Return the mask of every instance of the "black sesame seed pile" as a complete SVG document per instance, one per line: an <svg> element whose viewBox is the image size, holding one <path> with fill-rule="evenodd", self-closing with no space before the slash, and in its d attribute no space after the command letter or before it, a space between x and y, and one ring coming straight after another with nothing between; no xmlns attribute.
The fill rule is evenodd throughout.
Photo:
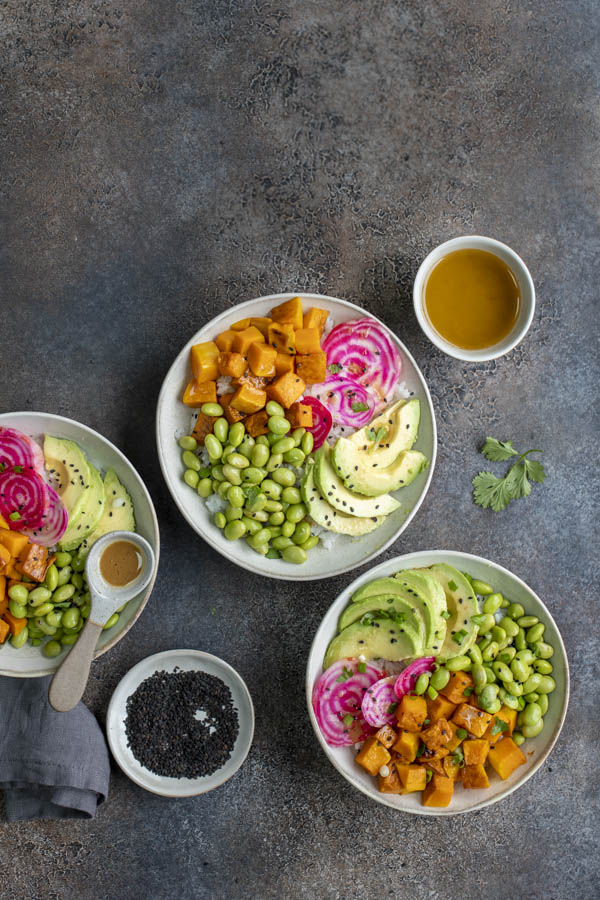
<svg viewBox="0 0 600 900"><path fill-rule="evenodd" d="M125 727L128 744L135 758L150 771L161 776L180 778L193 778L209 775L220 769L231 755L239 730L238 717L229 688L219 677L197 671L184 671L177 669L171 673L159 670L143 681L127 701Z"/></svg>

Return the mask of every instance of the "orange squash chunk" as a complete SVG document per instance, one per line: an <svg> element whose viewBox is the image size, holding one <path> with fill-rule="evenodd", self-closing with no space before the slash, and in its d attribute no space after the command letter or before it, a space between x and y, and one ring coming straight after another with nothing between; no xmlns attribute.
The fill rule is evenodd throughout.
<svg viewBox="0 0 600 900"><path fill-rule="evenodd" d="M256 376L267 377L276 375L275 362L277 354L276 349L270 346L263 341L259 343L255 342L251 344L248 350L248 362L251 370Z"/></svg>
<svg viewBox="0 0 600 900"><path fill-rule="evenodd" d="M403 787L396 769L392 767L390 770L389 775L385 776L378 775L378 789L380 793L397 794L402 794L407 793Z"/></svg>
<svg viewBox="0 0 600 900"><path fill-rule="evenodd" d="M291 324L295 330L303 328L303 318L302 303L300 297L296 296L274 308L271 311L272 318L277 322L287 324Z"/></svg>
<svg viewBox="0 0 600 900"><path fill-rule="evenodd" d="M450 739L452 735L448 722L442 717L430 725L422 731L420 737L428 750L436 750L446 745Z"/></svg>
<svg viewBox="0 0 600 900"><path fill-rule="evenodd" d="M269 317L252 317L250 320L250 324L256 327L262 334L266 341L268 337L268 328L271 323L272 325L272 319Z"/></svg>
<svg viewBox="0 0 600 900"><path fill-rule="evenodd" d="M458 776L460 771L460 767L451 755L447 755L442 761L443 770L443 774L450 779L455 780Z"/></svg>
<svg viewBox="0 0 600 900"><path fill-rule="evenodd" d="M485 765L486 760L490 749L490 745L487 741L480 739L466 739L462 745L463 754L464 754L465 765Z"/></svg>
<svg viewBox="0 0 600 900"><path fill-rule="evenodd" d="M268 341L270 345L276 349L277 353L293 356L296 351L295 346L295 333L292 324L284 324L274 323L268 327Z"/></svg>
<svg viewBox="0 0 600 900"><path fill-rule="evenodd" d="M397 735L393 728L389 725L384 725L376 732L375 736L388 750L394 744L397 738Z"/></svg>
<svg viewBox="0 0 600 900"><path fill-rule="evenodd" d="M0 618L0 644L4 643L10 632L10 626L5 620Z"/></svg>
<svg viewBox="0 0 600 900"><path fill-rule="evenodd" d="M247 366L246 359L238 352L231 351L219 353L218 364L219 373L224 376L228 376L234 378L240 378L246 370Z"/></svg>
<svg viewBox="0 0 600 900"><path fill-rule="evenodd" d="M504 780L508 778L516 768L526 762L526 758L523 752L514 742L511 737L505 737L490 749L488 758L491 765L498 775Z"/></svg>
<svg viewBox="0 0 600 900"><path fill-rule="evenodd" d="M0 575L0 615L2 615L9 605L9 600L7 592L6 579L5 575Z"/></svg>
<svg viewBox="0 0 600 900"><path fill-rule="evenodd" d="M0 515L0 528L4 529L9 530L9 525L7 521Z"/></svg>
<svg viewBox="0 0 600 900"><path fill-rule="evenodd" d="M327 374L327 357L325 351L319 351L305 355L296 355L296 373L308 384L320 383L326 380Z"/></svg>
<svg viewBox="0 0 600 900"><path fill-rule="evenodd" d="M470 674L465 672L459 671L452 674L448 684L439 692L451 703L457 705L467 701L469 695L465 695L464 691L469 688L473 689L474 681Z"/></svg>
<svg viewBox="0 0 600 900"><path fill-rule="evenodd" d="M8 610L3 613L3 618L8 624L12 636L17 636L26 627L28 619L25 617L20 618L13 616L11 612Z"/></svg>
<svg viewBox="0 0 600 900"><path fill-rule="evenodd" d="M422 798L422 805L430 807L448 807L452 799L454 787L454 783L452 779L438 774L434 774L429 782L425 787Z"/></svg>
<svg viewBox="0 0 600 900"><path fill-rule="evenodd" d="M465 729L476 737L482 737L491 721L492 716L477 708L467 703L462 703L453 715L452 720L458 727Z"/></svg>
<svg viewBox="0 0 600 900"><path fill-rule="evenodd" d="M286 353L277 352L275 364L276 374L279 375L294 371L294 357Z"/></svg>
<svg viewBox="0 0 600 900"><path fill-rule="evenodd" d="M370 736L364 743L361 749L355 757L355 762L366 770L370 774L374 776L378 773L380 768L391 760L391 755L384 745L378 740L376 736Z"/></svg>
<svg viewBox="0 0 600 900"><path fill-rule="evenodd" d="M245 418L245 414L231 406L231 401L234 396L233 392L228 394L223 395L219 398L219 402L223 409L226 418L230 425L242 420Z"/></svg>
<svg viewBox="0 0 600 900"><path fill-rule="evenodd" d="M439 719L442 718L449 720L456 708L456 706L448 700L440 693L435 700L427 699L428 716L433 724L435 722Z"/></svg>
<svg viewBox="0 0 600 900"><path fill-rule="evenodd" d="M443 763L445 758L440 758L436 757L428 758L422 756L418 758L418 762L426 766L426 768L437 774L444 775L445 773Z"/></svg>
<svg viewBox="0 0 600 900"><path fill-rule="evenodd" d="M0 542L9 552L12 557L18 557L28 543L28 539L27 536L17 531L0 531Z"/></svg>
<svg viewBox="0 0 600 900"><path fill-rule="evenodd" d="M327 310L316 308L312 308L306 312L303 318L303 329L317 328L321 337L329 314Z"/></svg>
<svg viewBox="0 0 600 900"><path fill-rule="evenodd" d="M243 318L245 319L239 320L231 325L231 329L235 332L243 331L247 329L251 324L251 318Z"/></svg>
<svg viewBox="0 0 600 900"><path fill-rule="evenodd" d="M317 328L300 328L295 332L296 346L296 352L299 354L309 354L321 351L320 340L320 335Z"/></svg>
<svg viewBox="0 0 600 900"><path fill-rule="evenodd" d="M206 436L211 433L217 417L209 416L201 412L200 412L194 426L192 434L200 446L204 445Z"/></svg>
<svg viewBox="0 0 600 900"><path fill-rule="evenodd" d="M269 398L278 402L287 410L301 396L304 391L306 386L304 381L296 374L289 372L277 378L267 389L267 393Z"/></svg>
<svg viewBox="0 0 600 900"><path fill-rule="evenodd" d="M463 770L462 779L463 788L472 789L489 788L489 779L486 771L483 765L479 764L474 765L466 765Z"/></svg>
<svg viewBox="0 0 600 900"><path fill-rule="evenodd" d="M425 699L420 696L412 696L405 694L401 700L397 710L397 718L398 726L402 729L411 732L420 732L424 722L427 717L427 708Z"/></svg>
<svg viewBox="0 0 600 900"><path fill-rule="evenodd" d="M297 427L311 428L313 424L313 412L311 406L300 403L294 403L287 412L287 417L294 429Z"/></svg>
<svg viewBox="0 0 600 900"><path fill-rule="evenodd" d="M48 549L35 544L28 544L21 552L19 558L19 562L15 564L15 568L23 574L26 575L34 581L40 582L44 581L47 569L51 563L48 557Z"/></svg>
<svg viewBox="0 0 600 900"><path fill-rule="evenodd" d="M215 342L210 341L201 343L193 346L190 351L190 359L192 371L194 377L198 383L213 381L218 377L217 362L220 350Z"/></svg>
<svg viewBox="0 0 600 900"><path fill-rule="evenodd" d="M11 553L8 548L1 544L0 545L0 568L6 568L11 562L13 558Z"/></svg>
<svg viewBox="0 0 600 900"><path fill-rule="evenodd" d="M262 410L247 417L245 421L245 427L247 432L254 438L262 434L268 434L269 430L268 425L268 414L263 410Z"/></svg>
<svg viewBox="0 0 600 900"><path fill-rule="evenodd" d="M446 746L450 753L453 753L456 749L461 743L464 737L458 737L457 732L460 728L453 721L449 721L448 725L452 735Z"/></svg>
<svg viewBox="0 0 600 900"><path fill-rule="evenodd" d="M216 386L216 381L198 383L195 379L189 382L184 392L182 400L185 405L191 408L199 408L205 403L210 402L214 403L217 399Z"/></svg>
<svg viewBox="0 0 600 900"><path fill-rule="evenodd" d="M492 747L501 740L503 736L512 736L516 723L518 712L503 705L498 712L493 715L491 723L484 734L482 739L487 740ZM498 730L496 719L503 721L508 725L508 729L504 731ZM492 734L493 729L496 733Z"/></svg>
<svg viewBox="0 0 600 900"><path fill-rule="evenodd" d="M249 348L252 343L259 342L257 343L264 342L264 338L261 332L254 326L249 326L248 328L237 332L232 344L232 350L237 353L246 356Z"/></svg>
<svg viewBox="0 0 600 900"><path fill-rule="evenodd" d="M426 770L424 766L416 765L408 765L400 763L396 763L396 769L403 787L405 788L406 792L412 792L424 790L427 782L426 777Z"/></svg>
<svg viewBox="0 0 600 900"><path fill-rule="evenodd" d="M420 737L418 732L411 732L406 730L402 730L392 748L397 755L400 762L408 764L413 763L416 757L420 741Z"/></svg>
<svg viewBox="0 0 600 900"><path fill-rule="evenodd" d="M221 352L231 352L233 342L236 333L234 330L226 330L217 336L215 343Z"/></svg>
<svg viewBox="0 0 600 900"><path fill-rule="evenodd" d="M240 412L248 414L255 413L264 407L267 401L267 396L266 392L246 383L242 385L237 389L232 398L229 405Z"/></svg>

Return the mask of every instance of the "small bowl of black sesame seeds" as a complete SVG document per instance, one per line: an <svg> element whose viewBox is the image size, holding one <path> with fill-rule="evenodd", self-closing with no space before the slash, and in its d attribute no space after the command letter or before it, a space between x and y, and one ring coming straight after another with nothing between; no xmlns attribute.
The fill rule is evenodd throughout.
<svg viewBox="0 0 600 900"><path fill-rule="evenodd" d="M153 793L168 797L191 797L208 792L220 786L237 772L249 753L254 731L254 712L251 696L241 676L223 660L205 652L184 649L167 651L147 657L131 669L119 683L110 701L106 723L109 746L121 770L139 786Z"/></svg>

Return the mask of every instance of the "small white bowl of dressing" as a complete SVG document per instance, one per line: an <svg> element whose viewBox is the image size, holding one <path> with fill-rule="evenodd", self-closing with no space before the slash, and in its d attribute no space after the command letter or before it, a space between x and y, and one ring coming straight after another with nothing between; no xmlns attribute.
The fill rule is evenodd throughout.
<svg viewBox="0 0 600 900"><path fill-rule="evenodd" d="M413 287L413 301L416 316L423 331L432 343L449 356L468 362L480 362L495 359L508 353L522 340L531 325L535 308L535 290L531 274L522 259L508 246L492 238L474 235L451 239L435 248L420 265Z"/></svg>

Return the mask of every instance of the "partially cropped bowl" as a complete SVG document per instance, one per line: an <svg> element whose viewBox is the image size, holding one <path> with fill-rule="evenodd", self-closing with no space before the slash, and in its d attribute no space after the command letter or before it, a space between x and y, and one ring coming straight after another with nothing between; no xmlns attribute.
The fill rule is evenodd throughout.
<svg viewBox="0 0 600 900"><path fill-rule="evenodd" d="M413 289L413 300L414 310L421 329L433 344L447 355L463 361L476 363L496 359L510 352L523 340L532 322L535 309L535 287L529 270L519 255L506 244L489 237L473 235L455 238L442 243L429 253L420 266L415 279ZM446 340L434 327L427 313L425 301L425 292L428 278L433 269L444 257L458 250L480 250L493 254L504 262L510 269L519 286L520 294L520 304L518 316L511 331L500 341L490 346L479 349L465 349Z"/></svg>
<svg viewBox="0 0 600 900"><path fill-rule="evenodd" d="M377 802L402 812L427 816L447 816L476 811L500 801L525 784L543 764L557 741L565 719L569 696L569 670L565 648L557 626L543 602L525 582L502 566L480 557L456 551L435 550L411 553L388 560L360 576L337 597L322 620L311 647L306 670L306 695L310 719L318 741L330 762L351 785ZM393 575L401 569L428 567L443 561L479 580L489 583L512 602L520 603L528 614L537 616L546 627L543 639L554 647L552 676L556 683L555 690L549 695L549 707L544 719L545 727L537 737L527 740L522 748L528 760L503 781L494 771L489 772L490 787L486 789L457 789L448 808L435 808L422 806L420 792L402 795L385 794L378 791L376 779L355 763L354 758L356 751L354 747L334 747L327 744L318 725L312 706L312 693L314 685L322 671L323 659L330 641L335 636L340 615L358 588L374 579Z"/></svg>

